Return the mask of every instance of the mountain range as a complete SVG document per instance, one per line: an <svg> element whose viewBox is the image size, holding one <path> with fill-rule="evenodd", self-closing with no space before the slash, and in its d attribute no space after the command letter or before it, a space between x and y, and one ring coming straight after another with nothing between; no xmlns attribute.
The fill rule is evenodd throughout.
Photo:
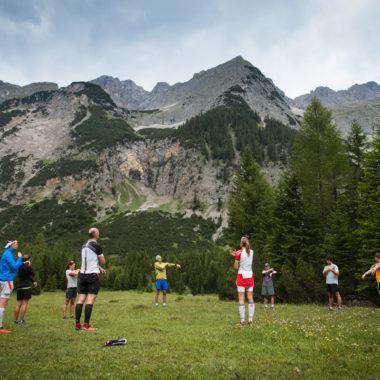
<svg viewBox="0 0 380 380"><path fill-rule="evenodd" d="M15 213L19 215L33 211L36 225L46 229L54 224L55 215L62 215L67 204L74 201L76 209L101 221L121 213L128 215L136 211L181 213L181 217L189 217L194 214L209 218L218 226L215 237L226 224L225 202L244 146L249 144L256 159L269 180L276 181L288 161L292 144L307 100L289 100L281 90L257 68L241 57L237 57L214 68L195 74L188 82L174 84L158 83L150 93L131 81L104 76L89 82L76 82L61 88L53 83L38 83L22 87L0 81L0 232L11 228L15 237L19 232L9 216ZM352 114L358 115L370 125L374 110L379 110L378 85L372 84L352 86L349 95L343 92L336 95L338 105L331 106L335 118L344 122L339 127L346 133ZM344 98L351 102L356 95L355 103L344 103Z"/></svg>

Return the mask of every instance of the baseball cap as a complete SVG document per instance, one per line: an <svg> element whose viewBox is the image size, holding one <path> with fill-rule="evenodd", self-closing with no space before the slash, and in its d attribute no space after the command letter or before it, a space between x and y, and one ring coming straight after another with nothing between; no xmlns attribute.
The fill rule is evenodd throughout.
<svg viewBox="0 0 380 380"><path fill-rule="evenodd" d="M156 256L156 260L160 259L161 257L162 256L158 255Z"/></svg>
<svg viewBox="0 0 380 380"><path fill-rule="evenodd" d="M265 263L265 266L270 266L270 264L269 263Z"/></svg>

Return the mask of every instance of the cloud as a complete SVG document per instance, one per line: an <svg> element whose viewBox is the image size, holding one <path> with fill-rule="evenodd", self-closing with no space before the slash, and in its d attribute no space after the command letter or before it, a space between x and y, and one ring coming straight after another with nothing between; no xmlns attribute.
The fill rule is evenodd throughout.
<svg viewBox="0 0 380 380"><path fill-rule="evenodd" d="M148 89L152 88L158 80L172 83L189 80L195 72L215 66L240 54L258 67L289 95L293 97L309 91L320 84L336 89L345 88L353 84L373 80L380 81L379 65L380 61L380 28L377 22L380 6L376 0L318 0L305 2L300 0L283 1L273 0L269 2L242 0L177 1L163 0L159 2L151 0L132 1L68 0L64 2L43 0L17 1L3 0L0 4L0 48L3 53L0 59L1 80L24 85L33 81L54 81L64 86L75 80L89 80L104 74L132 80Z"/></svg>

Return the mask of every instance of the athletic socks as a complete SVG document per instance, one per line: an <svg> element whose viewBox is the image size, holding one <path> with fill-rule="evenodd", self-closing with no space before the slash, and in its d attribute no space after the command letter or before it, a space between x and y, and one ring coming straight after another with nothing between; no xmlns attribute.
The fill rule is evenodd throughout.
<svg viewBox="0 0 380 380"><path fill-rule="evenodd" d="M248 302L249 322L253 322L252 321L254 314L255 308L255 304L253 303L249 303Z"/></svg>
<svg viewBox="0 0 380 380"><path fill-rule="evenodd" d="M242 323L244 323L245 319L245 304L239 304L239 311L241 322Z"/></svg>
<svg viewBox="0 0 380 380"><path fill-rule="evenodd" d="M87 325L88 327L90 319L92 311L93 305L94 304L86 304L85 309L85 319L84 323L85 327Z"/></svg>
<svg viewBox="0 0 380 380"><path fill-rule="evenodd" d="M79 324L80 324L81 314L82 314L83 304L78 304L78 303L76 304L75 313L76 323Z"/></svg>
<svg viewBox="0 0 380 380"><path fill-rule="evenodd" d="M4 310L6 310L4 308L0 308L0 327L2 327L2 323L4 314Z"/></svg>

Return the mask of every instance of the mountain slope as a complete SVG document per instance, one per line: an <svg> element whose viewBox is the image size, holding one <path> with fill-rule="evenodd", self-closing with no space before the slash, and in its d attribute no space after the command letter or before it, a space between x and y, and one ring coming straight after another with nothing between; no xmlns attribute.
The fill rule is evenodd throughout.
<svg viewBox="0 0 380 380"><path fill-rule="evenodd" d="M120 82L117 78L107 77L100 77L91 82L101 86L119 106L134 110L146 112L136 112L129 121L136 127L149 126L153 125L160 126L177 126L192 117L216 107L221 104L221 96L227 91L235 86L246 103L263 118L269 116L285 123L298 124L283 95L275 86L272 81L264 76L261 71L240 56L214 68L196 74L189 81L182 83L177 83L171 86L166 83L159 82L151 92L147 92L130 81Z"/></svg>
<svg viewBox="0 0 380 380"><path fill-rule="evenodd" d="M46 82L34 83L24 86L20 86L4 82L0 80L0 103L6 100L14 98L20 98L31 95L36 92L43 91L50 91L58 89L58 85L55 83Z"/></svg>

